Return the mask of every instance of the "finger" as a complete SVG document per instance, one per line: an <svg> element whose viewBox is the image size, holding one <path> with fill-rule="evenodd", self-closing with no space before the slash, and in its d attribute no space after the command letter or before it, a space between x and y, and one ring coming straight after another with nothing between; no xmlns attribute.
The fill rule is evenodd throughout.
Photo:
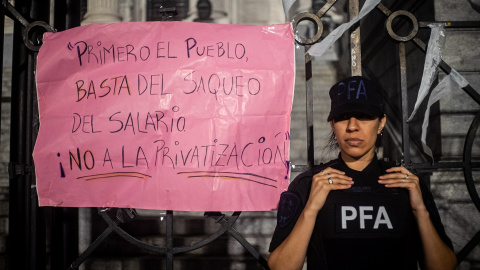
<svg viewBox="0 0 480 270"><path fill-rule="evenodd" d="M346 189L350 188L353 184L353 181L351 180L337 179L329 178L331 179L328 179L324 182L327 188L331 190Z"/></svg>
<svg viewBox="0 0 480 270"><path fill-rule="evenodd" d="M334 184L339 185L350 185L350 186L354 184L352 178L344 176L343 175L339 176L330 175L329 177L325 177L319 176L314 178L314 183L311 184L315 185L319 185L330 186Z"/></svg>
<svg viewBox="0 0 480 270"><path fill-rule="evenodd" d="M327 179L340 180L348 181L352 183L353 183L353 178L350 177L345 175L330 175Z"/></svg>
<svg viewBox="0 0 480 270"><path fill-rule="evenodd" d="M418 179L418 177L409 171L409 170L404 167L393 167L386 170L387 174L379 178L386 178L384 179L391 178L400 178L404 180L411 179Z"/></svg>
<svg viewBox="0 0 480 270"><path fill-rule="evenodd" d="M384 180L391 179L396 179L405 180L411 178L411 177L410 173L409 175L401 173L388 173L390 174L383 175L378 178L381 179L386 179Z"/></svg>
<svg viewBox="0 0 480 270"><path fill-rule="evenodd" d="M333 174L328 173L326 177L326 181L327 181L329 185L334 184L341 184L352 185L353 183L353 179L350 177L345 175Z"/></svg>
<svg viewBox="0 0 480 270"><path fill-rule="evenodd" d="M409 176L409 175L413 175L414 174L409 171L409 170L402 166L398 167L392 167L386 170L387 173L398 173L403 174Z"/></svg>
<svg viewBox="0 0 480 270"><path fill-rule="evenodd" d="M345 175L345 172L329 167L326 168L317 174L321 175L336 174L342 175Z"/></svg>
<svg viewBox="0 0 480 270"><path fill-rule="evenodd" d="M388 173L390 174L383 175L379 177L379 179L386 180L391 179L395 179L404 181L411 180L415 181L419 179L418 178L416 175L409 173Z"/></svg>
<svg viewBox="0 0 480 270"><path fill-rule="evenodd" d="M416 187L415 183L410 182L396 181L398 182L384 183L386 188L397 188L414 189Z"/></svg>
<svg viewBox="0 0 480 270"><path fill-rule="evenodd" d="M393 179L379 179L378 181L379 183L384 185L387 187L413 187L418 186L418 180L412 179L403 179L395 178Z"/></svg>
<svg viewBox="0 0 480 270"><path fill-rule="evenodd" d="M328 184L331 185L348 185L350 186L354 184L355 183L351 180L339 179L332 178L332 179L327 180Z"/></svg>
<svg viewBox="0 0 480 270"><path fill-rule="evenodd" d="M344 175L330 174L325 175L327 176L322 177L322 179L327 181L329 184L333 184L334 180L337 183L342 183L353 184L353 180L351 177Z"/></svg>
<svg viewBox="0 0 480 270"><path fill-rule="evenodd" d="M354 180L350 177L342 174L334 174L328 173L324 175L320 174L317 174L312 178L316 181L328 181L328 179L332 179L345 180L351 181Z"/></svg>
<svg viewBox="0 0 480 270"><path fill-rule="evenodd" d="M386 172L390 173L393 172L397 172L404 173L408 172L408 169L404 168L406 167L401 166L397 167L392 167L386 170Z"/></svg>
<svg viewBox="0 0 480 270"><path fill-rule="evenodd" d="M351 188L351 185L334 184L333 184L332 184L330 189L333 190L342 190Z"/></svg>
<svg viewBox="0 0 480 270"><path fill-rule="evenodd" d="M378 183L382 184L386 186L396 184L404 184L408 182L401 179L392 179L390 180L378 180Z"/></svg>

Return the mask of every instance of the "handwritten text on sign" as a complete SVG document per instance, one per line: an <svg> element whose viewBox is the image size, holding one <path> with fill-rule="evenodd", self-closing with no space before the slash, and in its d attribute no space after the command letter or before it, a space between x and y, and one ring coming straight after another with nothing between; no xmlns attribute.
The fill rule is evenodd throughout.
<svg viewBox="0 0 480 270"><path fill-rule="evenodd" d="M292 30L290 24L263 26L222 25L178 22L142 22L84 26L58 33L46 33L38 57L37 81L40 116L40 130L34 153L39 201L42 206L98 207L122 207L197 211L270 210L276 208L280 193L288 186L289 166L289 122L293 96L294 74L294 54Z"/></svg>

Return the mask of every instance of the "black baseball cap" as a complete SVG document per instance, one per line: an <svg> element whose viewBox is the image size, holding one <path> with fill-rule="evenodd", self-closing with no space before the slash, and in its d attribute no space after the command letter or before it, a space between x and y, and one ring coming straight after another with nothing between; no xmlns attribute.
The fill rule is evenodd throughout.
<svg viewBox="0 0 480 270"><path fill-rule="evenodd" d="M329 92L331 103L331 109L327 121L330 121L334 118L344 114L358 112L374 117L381 117L384 115L384 111L381 92L378 86L368 79L360 76L352 76L354 77L349 77L339 82L332 86Z"/></svg>

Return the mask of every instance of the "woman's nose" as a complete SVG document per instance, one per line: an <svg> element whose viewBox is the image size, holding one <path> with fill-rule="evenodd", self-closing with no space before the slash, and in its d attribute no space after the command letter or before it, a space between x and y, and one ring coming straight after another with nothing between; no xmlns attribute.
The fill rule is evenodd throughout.
<svg viewBox="0 0 480 270"><path fill-rule="evenodd" d="M358 130L358 120L356 118L352 117L349 117L351 118L346 121L348 121L347 130L349 131L353 131Z"/></svg>

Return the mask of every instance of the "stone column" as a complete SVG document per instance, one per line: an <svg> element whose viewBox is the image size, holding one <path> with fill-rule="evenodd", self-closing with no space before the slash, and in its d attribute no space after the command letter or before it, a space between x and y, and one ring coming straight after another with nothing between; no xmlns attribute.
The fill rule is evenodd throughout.
<svg viewBox="0 0 480 270"><path fill-rule="evenodd" d="M133 21L133 15L134 15L132 11L133 11L134 5L132 2L132 0L123 0L119 5L119 14L121 14L122 21L127 22Z"/></svg>
<svg viewBox="0 0 480 270"><path fill-rule="evenodd" d="M88 0L87 5L87 12L81 25L85 25L95 23L110 23L121 22L122 20L119 14L119 1L115 0Z"/></svg>

